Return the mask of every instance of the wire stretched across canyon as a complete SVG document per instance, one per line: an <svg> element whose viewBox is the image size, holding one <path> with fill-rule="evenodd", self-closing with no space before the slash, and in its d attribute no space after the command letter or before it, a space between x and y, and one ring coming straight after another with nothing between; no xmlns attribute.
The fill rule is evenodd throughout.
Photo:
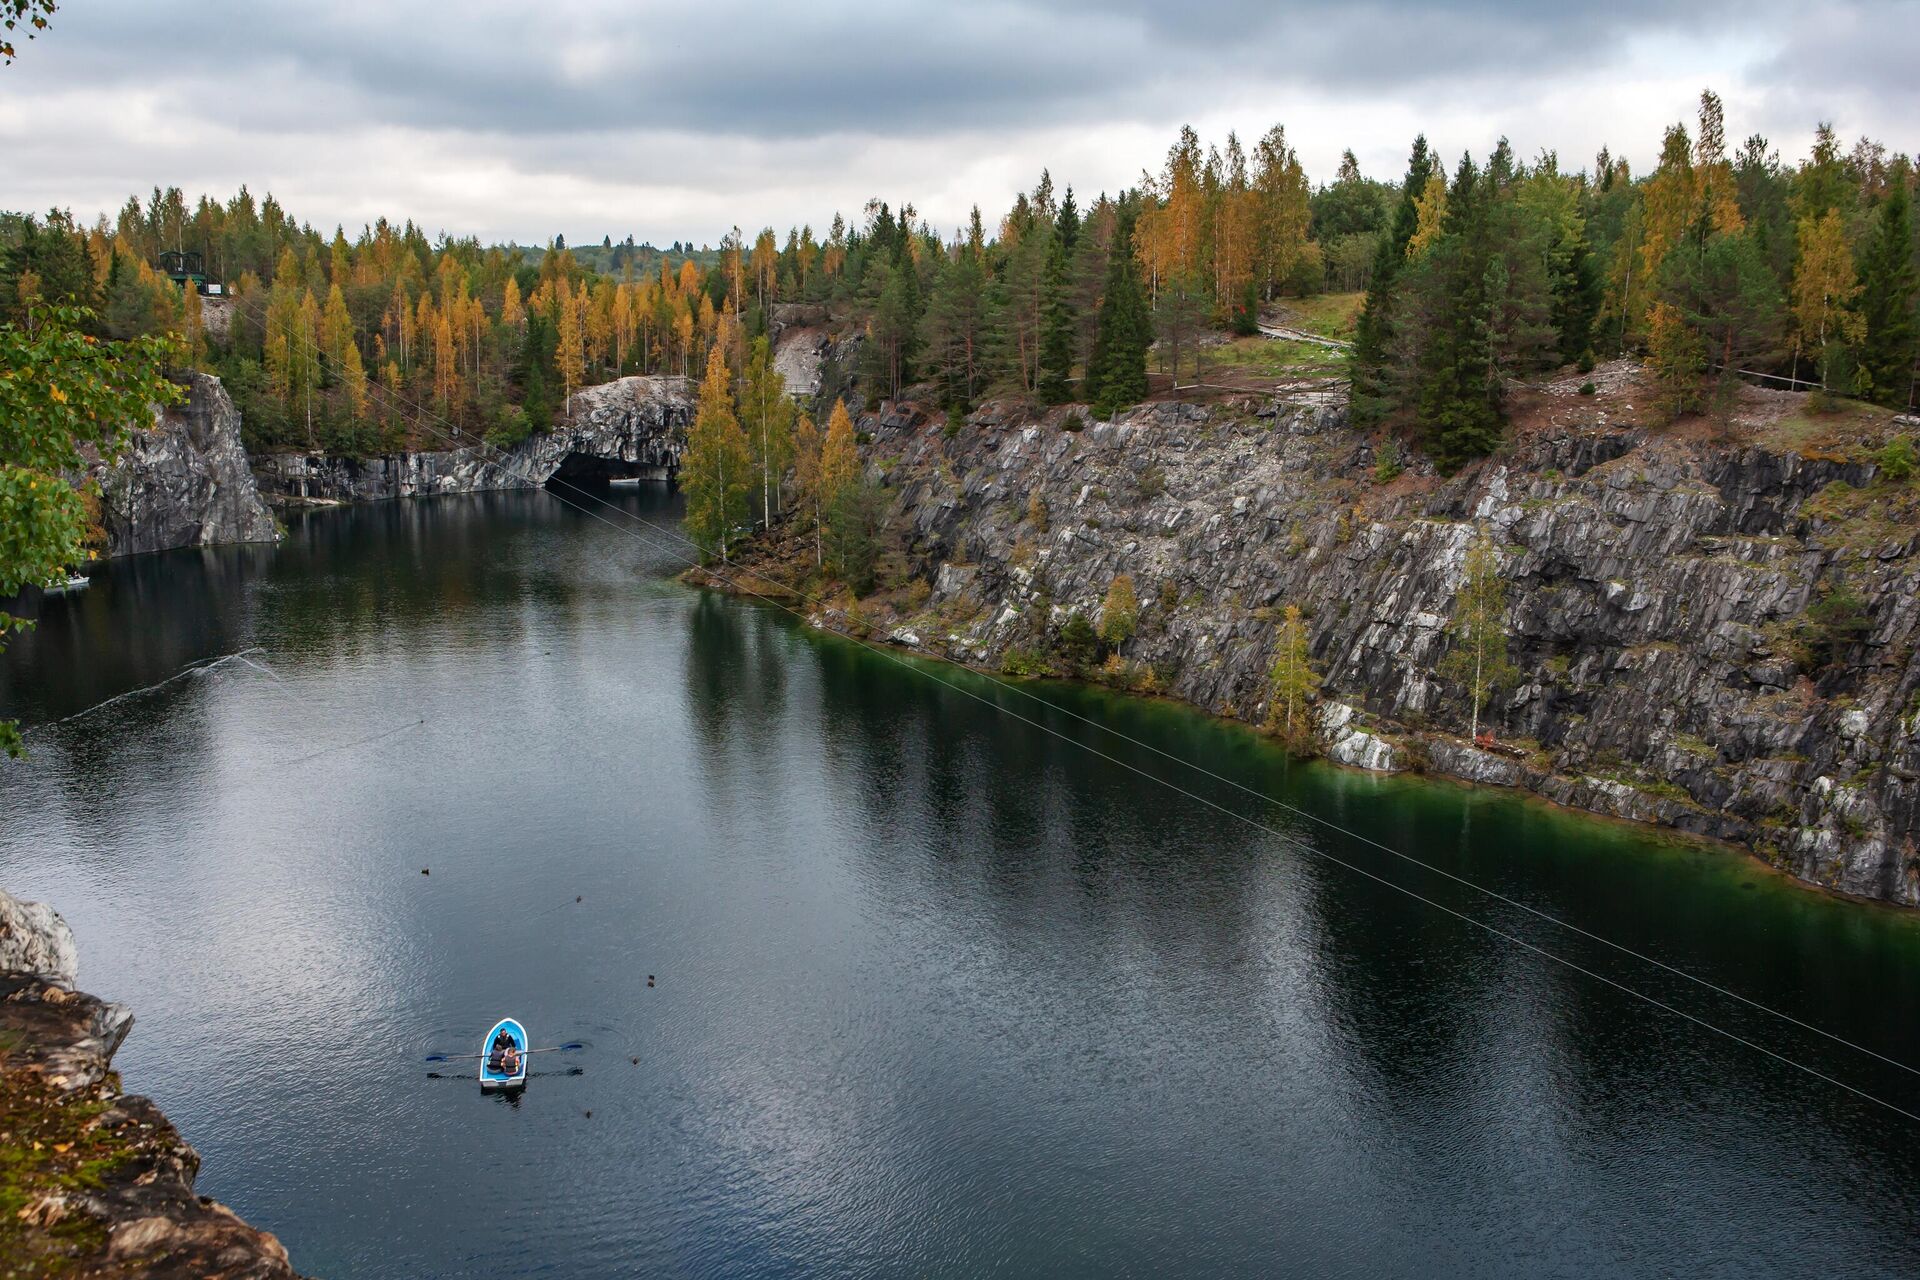
<svg viewBox="0 0 1920 1280"><path fill-rule="evenodd" d="M541 489L560 503L698 568L742 594L760 600L982 704L1269 835L1288 846L1386 886L1500 938L1920 1124L1920 1115L1730 1030L1353 863L1291 834L1121 759L1010 708L899 654L894 648L819 622L794 606L728 574L701 565L699 545L679 531L662 526L557 476L540 483L502 459L494 464L532 488ZM1022 697L1207 778L1477 892L1482 895L1886 1065L1920 1077L1920 1069L1507 895L1222 775L1043 698L987 671L974 673L1007 693ZM486 443L468 444L459 428L443 416L371 381L368 387L394 405L410 411L413 423L457 448L476 449L508 459L507 451ZM559 494L562 487L633 521L665 541L658 541ZM323 363L325 354L303 335L291 335ZM828 602L794 591L791 597L823 609ZM693 555L676 549L673 542L692 549Z"/></svg>

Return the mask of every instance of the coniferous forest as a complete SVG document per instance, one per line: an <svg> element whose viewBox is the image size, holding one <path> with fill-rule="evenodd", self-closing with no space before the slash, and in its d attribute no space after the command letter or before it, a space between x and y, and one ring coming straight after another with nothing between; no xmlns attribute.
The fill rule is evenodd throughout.
<svg viewBox="0 0 1920 1280"><path fill-rule="evenodd" d="M1349 368L1356 419L1388 425L1450 470L1500 442L1508 387L1534 373L1631 354L1646 359L1668 414L1723 412L1742 377L1904 408L1914 402L1919 353L1913 159L1820 125L1809 155L1789 162L1763 136L1729 144L1719 99L1706 92L1692 121L1671 125L1648 173L1603 150L1583 167L1549 152L1527 159L1498 139L1481 154L1446 155L1419 137L1396 183L1365 177L1349 151L1331 179L1315 183L1278 125L1249 148L1234 134L1215 147L1184 129L1155 171L1130 190L1087 197L1045 175L992 221L977 208L962 228L936 229L909 202L872 201L855 217L750 237L735 228L714 247L634 245L488 246L390 220L326 233L246 188L224 200L160 188L87 225L64 211L3 216L0 311L19 318L34 300L89 307L103 336L176 333L193 363L221 374L243 409L250 445L366 455L420 442L423 421L506 444L551 426L577 388L628 373L701 376L717 347L738 378L779 304L813 304L862 341L849 376L868 402L919 391L952 412L999 394L1112 411L1151 395L1150 367L1177 386L1225 334L1251 334L1264 306L1325 293L1356 295ZM231 301L215 305L160 272L166 250L195 252Z"/></svg>

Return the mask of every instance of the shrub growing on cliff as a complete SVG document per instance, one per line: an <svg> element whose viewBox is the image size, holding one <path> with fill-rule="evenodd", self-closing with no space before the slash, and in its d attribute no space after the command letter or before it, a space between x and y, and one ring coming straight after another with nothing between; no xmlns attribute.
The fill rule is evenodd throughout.
<svg viewBox="0 0 1920 1280"><path fill-rule="evenodd" d="M532 434L533 426L525 410L508 404L501 404L496 421L486 432L484 438L488 445L497 448L510 448L526 440Z"/></svg>
<svg viewBox="0 0 1920 1280"><path fill-rule="evenodd" d="M1136 630L1138 615L1138 604L1133 580L1129 574L1122 573L1116 576L1110 585L1103 604L1100 628L1100 638L1108 647L1116 649L1132 637Z"/></svg>
<svg viewBox="0 0 1920 1280"><path fill-rule="evenodd" d="M1057 652L1070 674L1079 675L1099 659L1100 638L1084 615L1074 610L1061 628Z"/></svg>
<svg viewBox="0 0 1920 1280"><path fill-rule="evenodd" d="M1403 468L1398 440L1389 435L1381 445L1377 453L1373 474L1375 482L1382 485L1390 483L1403 472Z"/></svg>
<svg viewBox="0 0 1920 1280"><path fill-rule="evenodd" d="M1917 460L1914 443L1909 437L1901 436L1890 441L1874 454L1874 461L1881 477L1891 483L1904 483L1914 475Z"/></svg>
<svg viewBox="0 0 1920 1280"><path fill-rule="evenodd" d="M1872 629L1873 621L1865 600L1852 586L1843 581L1832 587L1807 607L1808 639L1811 646L1827 665L1838 665L1853 647L1865 641Z"/></svg>

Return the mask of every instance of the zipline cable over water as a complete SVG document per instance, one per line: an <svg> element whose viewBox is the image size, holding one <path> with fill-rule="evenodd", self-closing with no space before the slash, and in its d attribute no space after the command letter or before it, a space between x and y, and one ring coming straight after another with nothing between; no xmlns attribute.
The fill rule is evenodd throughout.
<svg viewBox="0 0 1920 1280"><path fill-rule="evenodd" d="M1920 1124L1920 1115L1719 1025L1373 872L1279 829L1022 714L874 641L815 621L789 603L701 563L698 544L679 531L658 524L556 476L541 482L511 466L506 451L480 440L474 443L449 419L369 379L367 388L409 413L414 423L455 448L478 450L504 472L570 508L702 571L744 596L755 598L983 705L1262 832L1298 850L1390 888L1533 953ZM1627 946L1231 779L1052 702L987 672L972 670L977 677L1176 764L1510 906L1863 1055L1918 1077L1920 1069ZM617 523L555 491L563 487L640 525L666 541L655 541L640 530ZM326 354L302 334L289 335L324 364ZM795 598L824 608L825 601L792 591ZM426 424L433 420L445 425L444 431ZM670 544L693 548L692 555Z"/></svg>

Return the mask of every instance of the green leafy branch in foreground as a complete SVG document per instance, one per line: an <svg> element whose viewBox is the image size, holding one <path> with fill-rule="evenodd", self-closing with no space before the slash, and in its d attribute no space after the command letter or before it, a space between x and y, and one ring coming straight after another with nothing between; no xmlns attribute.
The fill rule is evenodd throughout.
<svg viewBox="0 0 1920 1280"><path fill-rule="evenodd" d="M80 307L33 307L23 323L0 324L0 599L13 597L27 587L43 585L82 560L91 518L87 492L71 479L86 467L88 449L109 460L117 455L132 425L151 418L154 406L178 402L182 393L163 372L180 354L177 342L166 336L145 336L123 341L103 340L86 331L94 316ZM17 724L0 720L0 750L17 757L22 751ZM0 611L0 640L31 623Z"/></svg>

